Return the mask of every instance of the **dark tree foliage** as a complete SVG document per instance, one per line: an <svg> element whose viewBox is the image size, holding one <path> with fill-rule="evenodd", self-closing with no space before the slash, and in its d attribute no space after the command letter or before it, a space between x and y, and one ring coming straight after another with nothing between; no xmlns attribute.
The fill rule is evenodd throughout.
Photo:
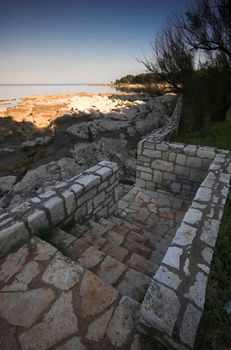
<svg viewBox="0 0 231 350"><path fill-rule="evenodd" d="M206 134L212 121L221 121L225 119L226 113L231 104L231 0L198 0L195 5L187 10L184 15L180 17L174 16L168 18L167 23L158 34L152 46L153 57L141 61L149 71L158 75L160 81L164 84L168 83L168 90L182 92L184 96L184 112L188 123L193 128L200 130Z"/></svg>
<svg viewBox="0 0 231 350"><path fill-rule="evenodd" d="M213 59L219 59L227 61L231 63L231 0L219 0L215 1L207 0L201 0L194 7L187 11L183 20L178 22L184 35L185 42L195 50L201 50Z"/></svg>
<svg viewBox="0 0 231 350"><path fill-rule="evenodd" d="M132 76L134 75L128 75L119 79L118 78L115 82L115 84L149 84L157 82L158 76L154 73L143 73L138 75Z"/></svg>

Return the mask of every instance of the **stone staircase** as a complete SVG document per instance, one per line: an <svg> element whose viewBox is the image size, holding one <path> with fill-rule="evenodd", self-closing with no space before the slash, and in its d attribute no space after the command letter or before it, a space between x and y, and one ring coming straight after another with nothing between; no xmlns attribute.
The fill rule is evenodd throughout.
<svg viewBox="0 0 231 350"><path fill-rule="evenodd" d="M190 203L178 197L162 191L154 192L134 188L119 201L117 213L105 219L93 216L88 221L67 227L56 228L49 237L33 238L35 244L27 243L13 251L0 262L0 323L2 334L0 331L0 349L9 350L54 350L100 350L140 350L163 349L159 346L142 337L137 330L137 322L140 316L141 304L154 275Z"/></svg>
<svg viewBox="0 0 231 350"><path fill-rule="evenodd" d="M80 225L76 224L70 229L58 229L53 232L49 242L61 251L65 255L92 272L100 278L106 283L112 285L121 295L128 296L140 303L141 303L154 275L157 270L164 255L175 233L178 224L173 220L176 210L165 205L170 205L169 200L169 194L160 193L161 201L161 206L157 209L157 199L151 198L152 192L148 191L138 190L134 187L119 203L119 212L117 216L112 216L106 219L102 218L98 220L94 217ZM180 222L184 212L183 208L178 208L178 221ZM175 198L176 207L183 206L183 201ZM129 203L126 210L124 203ZM160 216L156 215L158 209Z"/></svg>

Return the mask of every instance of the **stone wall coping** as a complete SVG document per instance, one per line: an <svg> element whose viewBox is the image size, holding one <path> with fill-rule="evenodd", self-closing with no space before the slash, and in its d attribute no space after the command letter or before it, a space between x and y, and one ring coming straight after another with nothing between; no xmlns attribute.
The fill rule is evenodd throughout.
<svg viewBox="0 0 231 350"><path fill-rule="evenodd" d="M35 234L39 234L39 232L64 223L74 217L75 220L82 219L90 215L97 214L103 216L107 216L112 213L113 207L117 201L116 187L118 182L118 164L108 161L102 161L96 165L77 175L59 184L52 189L36 197L31 198L19 206L10 210L6 213L0 215L0 255L2 255L20 241L25 240Z"/></svg>

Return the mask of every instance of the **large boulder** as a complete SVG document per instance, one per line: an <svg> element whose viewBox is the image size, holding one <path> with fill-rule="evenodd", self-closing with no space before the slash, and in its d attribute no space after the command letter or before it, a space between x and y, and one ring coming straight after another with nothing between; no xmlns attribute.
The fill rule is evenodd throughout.
<svg viewBox="0 0 231 350"><path fill-rule="evenodd" d="M26 197L30 195L36 194L38 190L44 191L48 187L54 185L59 181L63 181L74 176L80 172L79 166L74 159L70 158L63 158L58 161L53 161L47 164L39 166L38 168L27 171L27 172L20 182L16 183L13 188L15 193L19 193Z"/></svg>

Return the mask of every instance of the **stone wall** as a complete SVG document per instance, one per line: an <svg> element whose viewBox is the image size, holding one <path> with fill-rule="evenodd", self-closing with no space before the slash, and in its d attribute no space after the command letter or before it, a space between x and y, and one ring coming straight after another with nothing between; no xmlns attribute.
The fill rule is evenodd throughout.
<svg viewBox="0 0 231 350"><path fill-rule="evenodd" d="M95 166L80 174L56 186L54 190L48 191L36 197L30 199L18 207L0 216L0 256L4 254L17 244L32 237L34 234L39 235L43 232L52 228L52 227L64 224L72 220L79 222L93 214L102 217L106 217L113 213L117 201L118 165L108 161L102 161Z"/></svg>
<svg viewBox="0 0 231 350"><path fill-rule="evenodd" d="M231 156L229 151L178 144L162 143L147 147L141 146L139 155L146 158L150 161L142 165L147 169L151 165L151 171L143 171L139 162L138 178L137 183L141 186L150 187L153 180L153 188L162 188L185 194L186 184L191 187L187 189L191 195L196 189L200 179L204 179L197 191L190 207L186 213L180 226L163 259L161 264L154 277L142 304L139 322L139 330L148 333L174 348L184 350L193 348L198 327L204 307L208 276L226 200L229 192L231 171ZM160 172L159 183L156 179L156 171ZM145 174L150 174L149 178L144 179ZM207 176L204 175L207 167Z"/></svg>
<svg viewBox="0 0 231 350"><path fill-rule="evenodd" d="M219 154L220 151L210 147L202 147L194 145L187 145L175 143L166 143L168 142L155 143L148 138L143 140L139 143L138 152L136 178L136 186L139 187L153 190L158 189L162 189L192 198L207 174L210 165L216 154Z"/></svg>

